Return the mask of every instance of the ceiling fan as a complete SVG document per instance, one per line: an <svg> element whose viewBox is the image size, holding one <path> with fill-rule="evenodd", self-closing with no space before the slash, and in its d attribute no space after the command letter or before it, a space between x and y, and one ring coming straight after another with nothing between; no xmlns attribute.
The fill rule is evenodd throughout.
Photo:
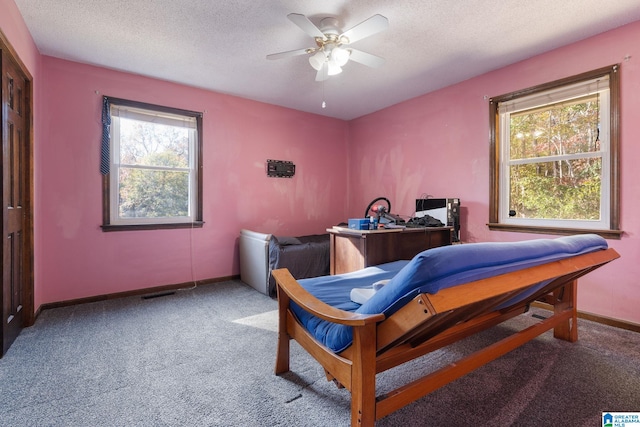
<svg viewBox="0 0 640 427"><path fill-rule="evenodd" d="M310 64L317 72L315 81L324 81L330 76L342 73L342 67L350 60L375 68L381 66L384 62L383 58L349 47L353 43L387 29L389 25L388 19L382 15L376 14L346 31L341 33L337 28L338 20L330 16L321 20L319 28L304 15L290 12L286 17L314 39L317 46L313 47L294 50L267 55L267 59L271 60L306 54L310 55L309 60Z"/></svg>

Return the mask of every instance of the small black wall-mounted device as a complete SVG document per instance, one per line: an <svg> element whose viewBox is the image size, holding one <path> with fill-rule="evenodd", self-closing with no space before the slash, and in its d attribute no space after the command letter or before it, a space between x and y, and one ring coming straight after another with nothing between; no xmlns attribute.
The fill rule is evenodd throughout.
<svg viewBox="0 0 640 427"><path fill-rule="evenodd" d="M295 165L292 161L274 160L268 159L266 164L267 170L267 176L272 177L279 177L290 178L294 176L295 172Z"/></svg>

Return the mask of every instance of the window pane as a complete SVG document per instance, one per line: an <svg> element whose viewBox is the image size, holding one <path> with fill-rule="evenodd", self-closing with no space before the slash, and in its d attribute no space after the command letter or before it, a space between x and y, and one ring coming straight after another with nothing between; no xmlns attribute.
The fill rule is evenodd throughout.
<svg viewBox="0 0 640 427"><path fill-rule="evenodd" d="M189 171L165 171L120 167L120 180L118 212L121 218L156 218L182 216L189 216Z"/></svg>
<svg viewBox="0 0 640 427"><path fill-rule="evenodd" d="M525 111L511 114L510 121L510 159L522 159L600 151L599 126L599 95L597 94L569 102L559 103Z"/></svg>
<svg viewBox="0 0 640 427"><path fill-rule="evenodd" d="M120 164L186 168L189 166L189 134L190 130L183 127L172 126L129 119L120 118Z"/></svg>
<svg viewBox="0 0 640 427"><path fill-rule="evenodd" d="M518 218L537 219L549 219L600 220L600 199L602 164L602 158L586 158L581 159L510 166L510 198L509 209L515 211Z"/></svg>

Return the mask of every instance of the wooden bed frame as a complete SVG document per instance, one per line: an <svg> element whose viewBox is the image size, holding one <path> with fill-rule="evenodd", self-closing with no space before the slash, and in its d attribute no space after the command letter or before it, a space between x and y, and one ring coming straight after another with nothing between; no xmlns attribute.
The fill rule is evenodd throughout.
<svg viewBox="0 0 640 427"><path fill-rule="evenodd" d="M323 366L328 380L351 391L351 426L373 426L377 420L416 400L533 339L544 332L554 328L554 337L572 342L577 341L577 316L576 305L577 279L595 269L619 257L615 250L607 249L584 254L441 290L435 294L421 294L386 319L383 314L362 315L339 310L318 300L299 285L286 268L274 270L279 306L279 329L275 373L279 375L289 371L289 340L294 339ZM553 307L553 315L502 340L384 395L376 396L376 374L410 361L500 323L527 311L533 301L541 301ZM299 323L289 307L291 301L319 318L353 327L353 344L338 355L321 344ZM533 285L550 280L544 288L522 301L501 310L495 309Z"/></svg>

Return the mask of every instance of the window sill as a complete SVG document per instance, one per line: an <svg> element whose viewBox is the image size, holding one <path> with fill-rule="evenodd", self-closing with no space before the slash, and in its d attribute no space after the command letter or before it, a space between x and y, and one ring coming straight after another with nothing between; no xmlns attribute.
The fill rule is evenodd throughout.
<svg viewBox="0 0 640 427"><path fill-rule="evenodd" d="M196 222L182 223L174 223L152 224L123 225L111 225L109 224L101 226L102 231L106 232L119 231L151 230L168 229L196 228L202 228L204 224L204 221L194 221Z"/></svg>
<svg viewBox="0 0 640 427"><path fill-rule="evenodd" d="M491 231L523 232L528 233L565 235L584 234L596 234L601 236L606 239L611 239L620 240L622 235L624 232L621 230L600 230L569 228L543 227L523 226L511 225L496 223L488 223L487 225Z"/></svg>

